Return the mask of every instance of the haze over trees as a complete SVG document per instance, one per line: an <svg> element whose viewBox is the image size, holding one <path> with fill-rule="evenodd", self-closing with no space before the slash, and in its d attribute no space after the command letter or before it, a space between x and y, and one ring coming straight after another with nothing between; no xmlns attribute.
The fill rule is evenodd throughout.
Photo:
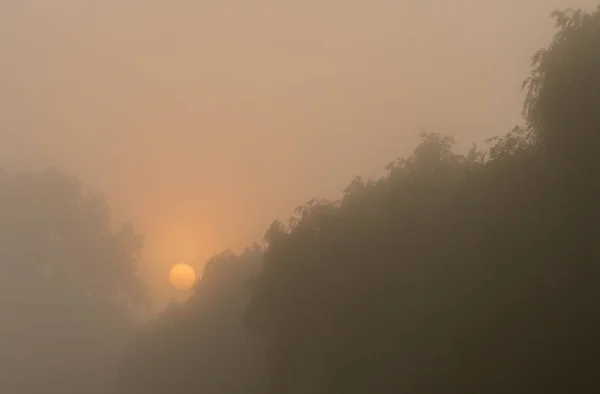
<svg viewBox="0 0 600 394"><path fill-rule="evenodd" d="M267 233L263 272L256 285L248 312L249 326L260 335L269 350L270 393L447 393L590 392L598 389L596 361L600 350L596 337L600 326L599 253L597 247L600 191L598 173L600 167L600 6L595 12L571 11L553 13L559 29L549 47L534 55L531 77L524 84L528 94L525 103L526 126L495 140L487 153L472 150L464 157L451 152L452 139L426 133L412 157L389 164L387 176L377 180L355 180L337 203L314 201L300 208L289 224L275 223Z"/></svg>
<svg viewBox="0 0 600 394"><path fill-rule="evenodd" d="M222 394L511 393L598 393L600 310L598 230L600 215L600 6L595 10L554 12L558 29L550 45L533 56L530 78L525 81L524 125L490 141L486 149L473 148L463 155L453 151L453 138L427 131L411 156L392 161L381 179L354 179L337 202L315 199L298 208L287 222L275 221L266 232L263 246L252 246L239 255L227 252L210 259L192 297L184 304L174 304L138 331L132 331L130 309L145 298L135 269L142 241L130 225L117 232L111 229L107 204L98 195L86 193L75 179L54 171L21 175L0 174L0 307L14 318L0 327L0 391L8 393ZM124 344L130 332L136 337Z"/></svg>
<svg viewBox="0 0 600 394"><path fill-rule="evenodd" d="M427 132L411 157L391 162L384 177L372 180L354 179L339 201L314 200L300 207L287 223L276 222L268 229L261 273L253 282L251 301L243 316L246 326L265 345L269 394L432 393L537 393L593 392L598 390L596 361L600 350L596 337L600 327L597 236L600 154L600 8L594 12L568 11L555 13L558 31L549 47L534 55L531 76L523 85L527 93L524 108L526 125L491 141L487 150L472 149L463 155L453 152L453 138ZM180 374L201 379L206 373L192 354L181 352L176 382L186 381ZM186 338L190 345L201 338L200 331L190 331L181 321L178 335L172 332L169 337ZM146 375L161 373L163 366L146 367ZM159 351L146 350L146 358L161 358ZM148 393L167 393L165 388L155 390L144 386ZM201 357L220 354L219 348ZM215 387L210 393L230 392ZM154 335L156 344L165 336ZM192 312L200 319L202 311Z"/></svg>
<svg viewBox="0 0 600 394"><path fill-rule="evenodd" d="M258 394L266 392L267 377L264 351L256 339L245 330L241 320L242 313L248 302L250 280L258 273L262 259L262 249L255 244L239 255L228 252L215 256L206 263L202 279L196 287L194 296L183 305L172 304L141 333L128 349L119 374L118 394L176 393L181 394L203 393Z"/></svg>
<svg viewBox="0 0 600 394"><path fill-rule="evenodd" d="M0 309L5 318L0 326L0 391L4 393L27 394L106 393L112 390L121 350L132 329L129 312L145 300L145 292L136 273L136 266L143 241L130 224L117 231L112 231L108 206L101 195L85 191L77 180L55 170L45 172L18 175L0 174Z"/></svg>

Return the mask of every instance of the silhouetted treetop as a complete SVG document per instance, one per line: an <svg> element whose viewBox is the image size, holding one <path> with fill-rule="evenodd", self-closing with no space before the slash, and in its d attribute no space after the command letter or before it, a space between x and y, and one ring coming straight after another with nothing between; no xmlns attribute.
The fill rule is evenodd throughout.
<svg viewBox="0 0 600 394"><path fill-rule="evenodd" d="M591 12L576 10L555 11L552 15L556 21L557 32L549 46L537 52L533 58L531 75L524 83L527 93L524 105L524 113L530 127L539 137L544 147L555 154L566 155L570 157L596 154L598 145L598 128L600 117L600 80L597 73L600 68L600 7Z"/></svg>

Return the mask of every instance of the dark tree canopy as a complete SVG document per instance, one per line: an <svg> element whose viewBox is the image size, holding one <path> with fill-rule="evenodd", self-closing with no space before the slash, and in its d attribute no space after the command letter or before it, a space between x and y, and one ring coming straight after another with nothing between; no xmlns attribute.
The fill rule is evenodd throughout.
<svg viewBox="0 0 600 394"><path fill-rule="evenodd" d="M313 200L298 208L287 222L275 221L266 232L264 249L255 247L238 256L225 252L209 262L193 297L183 305L173 305L141 332L121 360L117 394L237 394L379 394L414 393L431 394L600 393L599 360L600 304L598 230L600 206L600 7L593 12L569 11L554 13L558 29L550 45L534 56L524 107L526 124L490 141L486 150L471 149L465 154L455 153L451 137L426 132L411 156L388 164L386 175L378 179L353 179L338 201ZM53 174L38 178L3 178L0 197L11 203L1 210L0 240L7 274L22 281L28 278L52 297L77 298L74 308L92 296L98 309L130 296L135 277L128 262L135 260L138 239L131 230L115 234L108 230L106 209L96 198L82 198L79 188ZM35 292L24 292L19 305L37 305L48 300ZM97 259L119 271L80 264ZM56 236L63 244L55 250Z"/></svg>
<svg viewBox="0 0 600 394"><path fill-rule="evenodd" d="M259 335L267 347L270 376L269 393L356 394L369 393L537 393L595 392L600 389L596 375L600 348L596 337L600 327L599 253L597 247L600 189L597 179L600 167L600 11L555 12L558 30L550 46L535 56L525 106L527 125L491 142L490 148L483 152L473 149L465 156L452 153L452 139L428 133L410 158L389 164L387 176L377 180L353 180L340 202L314 201L300 208L287 225L277 222L267 231L263 271L256 282L247 315L248 328Z"/></svg>
<svg viewBox="0 0 600 394"><path fill-rule="evenodd" d="M543 147L553 154L568 155L562 159L590 158L598 154L600 143L600 110L600 78L598 74L600 65L600 5L595 11L587 12L576 10L555 11L553 15L558 30L549 46L537 52L533 59L531 76L523 83L527 93L524 108L526 119L532 131L536 133Z"/></svg>

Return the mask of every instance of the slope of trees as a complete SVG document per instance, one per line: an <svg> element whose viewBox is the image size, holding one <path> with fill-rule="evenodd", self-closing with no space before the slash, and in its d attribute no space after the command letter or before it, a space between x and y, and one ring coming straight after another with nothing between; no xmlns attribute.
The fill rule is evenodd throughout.
<svg viewBox="0 0 600 394"><path fill-rule="evenodd" d="M492 141L484 152L474 148L464 155L453 153L453 139L428 132L410 157L392 162L381 180L354 179L339 201L313 200L298 209L288 223L274 222L266 233L264 253L256 248L238 257L226 254L210 262L195 295L187 304L170 308L135 342L123 363L120 393L267 393L271 394L502 393L583 393L600 391L597 369L600 346L596 337L600 329L600 252L597 248L600 190L600 8L591 12L576 11L556 12L557 32L551 44L534 56L524 108L526 125ZM257 274L246 309L248 279ZM254 338L264 346L267 373L263 372L262 353ZM240 322L243 310L244 323L255 338L246 336Z"/></svg>
<svg viewBox="0 0 600 394"><path fill-rule="evenodd" d="M136 274L136 266L143 240L129 224L116 233L111 228L108 207L102 196L84 191L78 181L57 171L49 170L39 173L16 175L0 174L0 308L3 318L0 327L0 391L4 393L26 394L105 393L112 389L120 350L132 329L128 314L129 308L145 300L144 290Z"/></svg>
<svg viewBox="0 0 600 394"><path fill-rule="evenodd" d="M589 392L600 389L595 375L600 346L595 338L600 327L600 289L598 285L600 253L597 248L600 190L600 8L593 12L555 12L558 30L550 46L535 56L531 78L524 83L528 93L525 105L527 125L493 141L487 152L470 151L465 157L451 153L451 139L428 133L411 158L389 164L387 175L380 180L354 180L340 202L313 201L300 208L288 224L274 223L267 233L263 271L254 288L252 301L247 312L247 324L267 345L270 376L269 393L476 393Z"/></svg>
<svg viewBox="0 0 600 394"><path fill-rule="evenodd" d="M243 328L241 316L249 297L249 282L258 272L263 251L257 246L252 246L239 256L228 252L213 257L206 265L202 279L197 286L194 296L183 305L173 304L147 327L135 342L128 349L120 371L118 393L129 394L165 394L170 393L187 394L198 393L257 394L266 392L266 368L262 346Z"/></svg>

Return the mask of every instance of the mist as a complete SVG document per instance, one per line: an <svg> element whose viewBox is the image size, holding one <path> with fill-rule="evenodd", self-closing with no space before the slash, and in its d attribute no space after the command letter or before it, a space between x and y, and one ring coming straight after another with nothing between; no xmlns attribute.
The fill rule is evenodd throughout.
<svg viewBox="0 0 600 394"><path fill-rule="evenodd" d="M2 301L0 387L6 394L275 393L466 392L493 392L528 381L496 351L506 338L492 332L523 322L515 352L523 350L533 331L551 320L522 321L523 316L549 315L549 301L594 317L594 309L584 303L597 297L582 278L592 277L593 238L596 117L595 68L598 51L575 40L564 50L556 33L572 28L549 16L555 10L568 8L590 10L589 20L575 15L573 24L594 39L597 0L332 1L281 2L262 0L252 2L11 0L0 3L0 247ZM563 339L572 327L552 319L556 331L529 347L540 356L520 359L524 365L546 365L531 374L548 383L547 373L561 369L546 349L572 350ZM169 282L171 266L182 263L192 266L198 279L193 287L182 291ZM572 59L574 74L551 65L554 58ZM565 268L559 257L571 253L582 268ZM591 330L591 320L574 315L572 326ZM543 47L551 54L542 66L531 59ZM565 75L577 75L573 91L563 87ZM483 348L491 355L487 368L476 355ZM438 330L421 336L414 334L430 323ZM481 323L495 316L504 321L493 327ZM510 383L489 371L497 364ZM561 233L564 228L581 230L571 237ZM473 303L468 294L478 294L482 304ZM456 311L453 319L443 319L444 311ZM480 376L464 383L463 374ZM470 331L481 343L468 342ZM440 265L453 258L453 269ZM529 77L537 85L521 85Z"/></svg>
<svg viewBox="0 0 600 394"><path fill-rule="evenodd" d="M141 2L57 0L47 4L34 1L4 2L1 6L2 90L0 94L3 167L34 170L53 165L74 174L109 197L114 215L121 221L133 220L146 237L147 279L161 300L171 297L164 279L169 266L181 261L204 260L228 247L241 248L259 237L273 218L284 216L302 202L317 196L334 198L355 175L376 176L391 158L409 154L422 129L452 134L464 147L504 132L520 122L521 82L527 75L530 55L549 41L553 25L548 15L554 8L592 6L595 1L511 1L505 2L375 1L368 4L331 1L296 4L267 1L248 3Z"/></svg>

